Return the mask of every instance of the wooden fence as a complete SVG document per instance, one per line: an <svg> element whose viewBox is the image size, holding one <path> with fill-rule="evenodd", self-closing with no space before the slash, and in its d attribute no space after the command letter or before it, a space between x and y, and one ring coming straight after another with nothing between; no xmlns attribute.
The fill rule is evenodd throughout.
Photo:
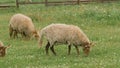
<svg viewBox="0 0 120 68"><path fill-rule="evenodd" d="M43 2L19 2L19 0L16 0L16 6L19 8L20 5L25 4L45 4L45 6L56 5L62 5L60 4L65 5L76 4L80 4L80 2L89 2L89 0L72 0L60 1L52 1L46 0Z"/></svg>
<svg viewBox="0 0 120 68"><path fill-rule="evenodd" d="M16 7L16 5L11 5L10 2L1 3L0 1L0 8L7 8L12 7ZM15 4L15 3L14 2L14 4Z"/></svg>
<svg viewBox="0 0 120 68"><path fill-rule="evenodd" d="M71 0L59 1L55 1L45 0L42 2L20 2L20 0L16 0L16 5L15 6L4 5L0 5L0 7L4 7L2 8L7 7L15 7L16 6L18 9L20 5L27 4L45 4L45 6L56 5L62 5L60 4L65 5L73 5L83 3L96 2L106 2L117 1L119 0Z"/></svg>

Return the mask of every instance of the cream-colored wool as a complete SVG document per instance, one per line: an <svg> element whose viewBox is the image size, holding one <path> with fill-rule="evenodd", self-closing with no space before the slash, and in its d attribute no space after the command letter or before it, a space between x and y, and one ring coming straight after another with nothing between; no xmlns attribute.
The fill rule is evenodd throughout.
<svg viewBox="0 0 120 68"><path fill-rule="evenodd" d="M86 56L88 56L90 50L90 46L91 44L88 38L82 30L78 27L73 25L59 24L53 24L49 25L42 29L40 32L39 47L43 46L42 45L43 39L44 36L46 38L48 42L46 46L46 50L45 48L46 52L46 54L48 54L49 46L54 55L56 55L55 51L54 50L54 46L56 43L67 44L68 44L68 56L70 53L71 49L71 45L74 45L77 51L77 52L79 56L79 51L78 46L82 46L83 48L83 50Z"/></svg>
<svg viewBox="0 0 120 68"><path fill-rule="evenodd" d="M22 14L16 14L12 16L9 23L9 27L11 31L9 32L11 33L15 31L18 33L23 34L23 33L29 38L35 33L37 33L35 29L34 25L30 17L27 16Z"/></svg>
<svg viewBox="0 0 120 68"><path fill-rule="evenodd" d="M89 39L88 38L79 27L73 25L59 24L53 24L49 25L44 28L40 31L40 38L39 43L41 47L42 45L42 37L45 36L46 38L50 43L50 45L52 45L56 42L61 43L66 43L67 42L69 44L74 45L72 44L77 45L81 45L85 43L86 45L86 43L90 43Z"/></svg>

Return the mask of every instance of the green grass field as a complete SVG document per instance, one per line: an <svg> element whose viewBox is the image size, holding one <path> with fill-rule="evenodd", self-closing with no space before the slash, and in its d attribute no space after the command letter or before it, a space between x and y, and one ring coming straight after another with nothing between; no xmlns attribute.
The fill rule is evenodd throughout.
<svg viewBox="0 0 120 68"><path fill-rule="evenodd" d="M0 7L0 39L6 46L11 43L11 48L8 49L5 57L0 57L0 68L120 68L120 39L119 34L120 36L120 2L117 2L113 3L100 3L82 4L78 5L56 6L45 7L44 5L21 5L19 9L17 8L11 8L1 9ZM84 31L91 41L95 43L95 47L92 47L91 51L88 57L85 57L81 47L79 47L80 51L80 55L78 56L74 47L72 47L71 55L67 56L67 50L68 50L66 45L60 46L62 45L55 46L55 50L58 56L54 56L51 51L49 51L50 53L48 57L45 53L45 49L46 41L44 41L42 48L39 49L37 40L33 39L34 40L25 40L20 38L16 39L10 39L9 35L8 24L9 26L9 21L12 15L17 13L21 13L31 17L37 29L40 29L52 23L61 23L77 25L78 26Z"/></svg>

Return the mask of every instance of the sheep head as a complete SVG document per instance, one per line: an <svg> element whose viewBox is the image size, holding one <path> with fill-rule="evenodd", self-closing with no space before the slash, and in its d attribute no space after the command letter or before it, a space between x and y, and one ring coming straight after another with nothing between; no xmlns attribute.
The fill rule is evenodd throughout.
<svg viewBox="0 0 120 68"><path fill-rule="evenodd" d="M84 43L83 50L85 54L85 56L88 56L90 51L91 46L93 46L93 43L86 43L85 45Z"/></svg>
<svg viewBox="0 0 120 68"><path fill-rule="evenodd" d="M10 45L8 46L4 47L6 46L0 46L0 57L4 57L6 54L6 49L10 47Z"/></svg>
<svg viewBox="0 0 120 68"><path fill-rule="evenodd" d="M36 30L32 32L32 39L34 37L38 40L40 36L39 37L39 32Z"/></svg>

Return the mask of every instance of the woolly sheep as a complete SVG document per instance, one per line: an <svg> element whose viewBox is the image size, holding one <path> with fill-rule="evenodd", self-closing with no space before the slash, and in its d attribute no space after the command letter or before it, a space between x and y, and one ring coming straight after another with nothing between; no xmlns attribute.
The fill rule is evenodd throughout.
<svg viewBox="0 0 120 68"><path fill-rule="evenodd" d="M9 45L5 47L3 43L0 41L0 57L4 57L6 54L6 49L10 47L10 45Z"/></svg>
<svg viewBox="0 0 120 68"><path fill-rule="evenodd" d="M48 42L47 41L46 50L46 54L48 54L48 52L49 46L54 55L56 55L55 51L54 50L54 45L57 43L67 44L68 46L68 56L70 53L71 49L71 45L74 45L77 51L77 52L79 56L79 51L78 46L82 46L83 48L83 50L85 54L85 56L88 56L90 49L91 45L92 45L88 38L84 33L79 27L73 25L61 24L53 24L49 25L45 27L42 29L41 29L40 33L39 46L41 47L42 46L43 38L44 36L46 38Z"/></svg>
<svg viewBox="0 0 120 68"><path fill-rule="evenodd" d="M31 18L29 18L29 17L19 13L20 14L17 14L13 15L11 19L10 18L9 27L9 31L10 37L14 37L14 38L19 36L17 35L18 33L22 35L22 37L30 38L34 36L34 37L38 38L39 36L38 32L36 31L33 23L32 22Z"/></svg>

